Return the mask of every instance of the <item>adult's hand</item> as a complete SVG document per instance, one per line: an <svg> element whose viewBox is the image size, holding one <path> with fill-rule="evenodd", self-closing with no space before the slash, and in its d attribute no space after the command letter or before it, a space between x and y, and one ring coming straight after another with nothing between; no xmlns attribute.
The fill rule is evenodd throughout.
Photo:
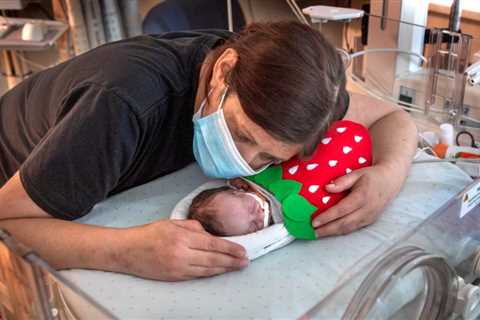
<svg viewBox="0 0 480 320"><path fill-rule="evenodd" d="M79 268L112 271L133 274L147 278L162 280L182 280L213 275L242 268L248 264L248 260L245 256L245 249L241 246L223 239L214 237L207 233L196 220L160 220L150 224L128 228L112 228L84 224L52 218L32 201L24 189L17 173L0 191L0 228L5 229L17 239L35 251L55 268L60 269Z"/></svg>
<svg viewBox="0 0 480 320"><path fill-rule="evenodd" d="M313 222L317 238L329 236L347 234L370 224L376 221L384 208L388 203L400 190L404 180L404 176L400 174L394 176L395 168L390 168L379 165L374 166L357 170L335 180L333 183L326 186L327 192L336 193L350 189L352 190L344 199L318 216Z"/></svg>
<svg viewBox="0 0 480 320"><path fill-rule="evenodd" d="M124 252L119 253L117 257L121 272L137 275L146 278L169 281L186 280L201 277L207 277L231 271L238 270L247 266L249 262L244 248L237 244L211 235L204 230L198 221L190 220L162 220L142 226L129 228L122 236L121 240L128 244Z"/></svg>
<svg viewBox="0 0 480 320"><path fill-rule="evenodd" d="M407 175L416 150L417 140L417 132L415 124L409 115L395 106L368 96L352 93L350 107L345 119L361 123L368 128L372 138L373 148L372 152L374 166L354 171L337 179L330 185L326 185L326 191L334 193L351 189L350 193L341 201L318 216L312 223L318 238L328 236L346 234L368 225L377 220L383 209L398 193Z"/></svg>

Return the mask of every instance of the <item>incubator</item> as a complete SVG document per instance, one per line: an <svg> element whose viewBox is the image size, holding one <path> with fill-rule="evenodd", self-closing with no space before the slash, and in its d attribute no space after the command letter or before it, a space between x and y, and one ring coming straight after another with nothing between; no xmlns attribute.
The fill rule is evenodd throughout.
<svg viewBox="0 0 480 320"><path fill-rule="evenodd" d="M473 181L453 164L437 163L433 165L417 164L413 166L405 185L398 197L392 202L375 224L346 236L327 238L317 241L295 241L255 259L247 269L210 278L176 283L153 281L122 274L90 270L66 270L58 272L49 269L61 294L61 303L55 307L73 317L68 319L99 319L99 309L103 318L211 318L215 319L236 318L297 318L302 316L316 318L338 318L344 315L350 302L360 298L376 296L367 292L378 291L382 286L370 288L364 284L375 284L367 276L372 273L378 281L388 280L395 284L400 275L407 274L392 290L382 292L385 298L367 301L351 302L353 306L365 306L360 311L349 308L349 312L363 312L363 319L370 319L374 312L392 313L395 309L403 311L412 299L420 304L416 296L423 287L420 280L429 276L418 271L408 273L403 269L393 277L388 270L402 265L415 266L419 260L405 261L389 258L389 252L414 246L419 248L407 257L438 256L432 269L440 269L438 277L446 277L445 269L456 273L467 286L476 277L470 265L479 263L472 258L477 245L474 231L478 229L478 207L472 209L461 218L457 214L460 196L454 197ZM168 217L177 203L193 190L208 181L195 164L183 170L115 196L96 206L88 216L82 218L77 222L114 227L125 227L142 224ZM472 303L476 290L466 288L459 279L440 283L451 283L451 288L431 288L438 294L453 293L455 284L460 292L464 292L464 304ZM430 159L424 152L418 152L417 160ZM387 261L395 262L394 266L384 266ZM382 272L372 271L378 263L377 270L387 270ZM365 309L373 309L365 316ZM380 302L372 307L372 301ZM474 207L477 202L468 202ZM468 199L478 199L471 195Z"/></svg>
<svg viewBox="0 0 480 320"><path fill-rule="evenodd" d="M79 315L73 313L65 299L66 294L74 298L84 311L96 319L110 319L114 316L85 294L77 287L64 278L33 252L18 242L7 233L0 229L0 319L16 319L69 320L78 319Z"/></svg>
<svg viewBox="0 0 480 320"><path fill-rule="evenodd" d="M376 319L475 319L480 317L480 216L480 181L474 181L462 170L450 163L442 162L430 163L434 158L419 150L403 189L395 200L389 205L376 223L349 235L309 241L280 238L268 246L261 246L255 241L250 257L255 260L244 270L205 279L174 283L153 281L122 274L89 270L65 270L57 273L34 255L19 254L22 266L44 266L42 273L33 278L33 283L39 283L36 279L53 279L57 304L52 308L46 307L53 301L50 295L39 296L46 312L33 314L44 319L151 318L171 319L202 318L223 319L227 318ZM444 122L451 122L457 129L468 130L478 137L477 119L480 115L478 107L479 88L466 84L465 69L465 53L472 40L452 31L434 30L427 40L429 44L425 54L408 41L399 46L390 44L392 28L395 36L425 34L425 28L419 24L388 20L370 15L370 47L361 49L366 55L348 53L350 84L373 96L402 105L417 121L421 130L427 130ZM112 227L127 227L147 223L174 215L175 209L192 191L210 181L195 164L180 171L112 197L94 207L90 214L77 222ZM0 264L10 263L8 258L17 251L8 245L0 248ZM0 296L18 294L5 286L5 277L0 279ZM12 304L0 298L0 309L12 309ZM438 42L445 37L449 42ZM3 318L10 319L4 312Z"/></svg>
<svg viewBox="0 0 480 320"><path fill-rule="evenodd" d="M367 264L360 267L326 298L305 314L303 319L332 317L340 319L477 319L480 315L480 289L477 285L480 274L479 264L480 260L480 181L477 181L451 200L406 236L393 243L380 255L372 258ZM350 302L345 305L338 304L342 300Z"/></svg>
<svg viewBox="0 0 480 320"><path fill-rule="evenodd" d="M127 275L91 270L66 270L57 272L47 267L42 279L53 279L55 284L55 314L69 315L64 319L131 318L222 318L284 318L405 319L422 318L421 314L439 314L438 320L445 314L461 315L466 319L473 319L477 312L478 287L474 286L480 262L476 254L479 248L480 210L478 203L478 183L471 185L472 180L454 165L446 163L425 166L421 164L414 165L402 191L376 223L350 235L323 239L318 241L296 241L254 260L247 269L210 278L174 283L147 280ZM196 165L113 197L95 207L91 213L78 222L115 227L124 227L146 223L166 217L176 204L194 189L208 181ZM428 155L418 152L417 159L430 159ZM4 254L1 259L2 265L6 262Z"/></svg>

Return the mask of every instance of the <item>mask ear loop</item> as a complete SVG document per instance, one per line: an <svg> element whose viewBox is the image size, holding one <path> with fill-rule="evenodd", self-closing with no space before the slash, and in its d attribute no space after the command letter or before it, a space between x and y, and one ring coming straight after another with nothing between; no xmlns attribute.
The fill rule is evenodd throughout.
<svg viewBox="0 0 480 320"><path fill-rule="evenodd" d="M206 98L203 101L200 106L200 108L198 112L198 113L200 116L201 117L205 116L204 115L203 113L205 109L205 107L208 101L208 99L213 91L213 88L211 88L208 93Z"/></svg>
<svg viewBox="0 0 480 320"><path fill-rule="evenodd" d="M221 109L223 109L223 105L229 88L228 85L227 85L221 97L221 99L217 111ZM205 105L206 105L210 96L214 89L212 88L211 88L208 93L206 100L205 98L205 103L202 104L200 111L200 116L202 117L204 116L203 113L205 109Z"/></svg>
<svg viewBox="0 0 480 320"><path fill-rule="evenodd" d="M217 111L223 109L223 107L227 94L229 87L227 84L226 86L223 93L221 97L220 103L218 108Z"/></svg>

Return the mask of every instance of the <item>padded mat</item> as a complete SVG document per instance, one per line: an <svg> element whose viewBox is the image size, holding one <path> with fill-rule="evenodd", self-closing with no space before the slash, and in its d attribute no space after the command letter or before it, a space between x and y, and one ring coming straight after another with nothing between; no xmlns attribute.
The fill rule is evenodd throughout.
<svg viewBox="0 0 480 320"><path fill-rule="evenodd" d="M394 241L412 229L473 180L455 166L447 163L419 164L413 166L407 181L400 194L386 209L382 216L375 224L346 236L333 237L314 241L296 241L288 246L268 254L252 262L249 267L241 271L204 279L173 283L146 280L127 275L87 270L66 270L61 273L81 288L88 294L118 317L133 319L149 318L164 319L221 318L236 319L259 318L292 318L300 316L334 289L337 282L347 275L352 268L371 254L383 249L386 243ZM123 227L141 224L168 217L175 204L187 194L207 180L196 165L191 165L183 170L115 196L96 206L91 213L78 221L84 223L116 227ZM81 315L80 310L76 310L76 301L67 296L67 300L73 309ZM428 157L422 154L420 158Z"/></svg>

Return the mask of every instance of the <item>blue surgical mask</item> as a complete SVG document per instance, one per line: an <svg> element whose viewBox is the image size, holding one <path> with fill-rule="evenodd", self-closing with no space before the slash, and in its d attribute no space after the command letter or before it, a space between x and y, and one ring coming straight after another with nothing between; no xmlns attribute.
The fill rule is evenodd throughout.
<svg viewBox="0 0 480 320"><path fill-rule="evenodd" d="M267 167L265 167L257 171L253 170L247 162L243 158L237 148L226 123L223 111L223 104L228 90L228 86L222 95L220 103L217 111L205 117L201 117L203 111L207 101L206 98L202 103L199 110L193 117L194 128L193 151L195 158L205 175L218 178L230 178L254 175Z"/></svg>

